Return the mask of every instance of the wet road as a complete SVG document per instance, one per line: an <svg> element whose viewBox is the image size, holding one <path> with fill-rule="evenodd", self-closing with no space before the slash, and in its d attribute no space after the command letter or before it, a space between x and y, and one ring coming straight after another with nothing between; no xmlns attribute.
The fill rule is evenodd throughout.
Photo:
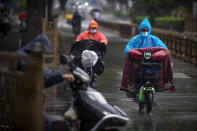
<svg viewBox="0 0 197 131"><path fill-rule="evenodd" d="M119 91L124 60L123 51L128 39L122 38L115 34L106 31L101 28L100 27L100 31L104 33L107 37L109 41L107 48L107 54L105 57L105 62L106 64L104 73L99 77L97 82L95 88L102 93L110 104L116 105L125 111L131 119L125 128L121 129L121 131L197 131L197 67L187 63L185 63L179 59L173 58L174 83L176 87L176 92L174 93L168 91L156 93L156 99L158 104L153 110L152 116L150 116L145 113L138 113L138 104L126 97L125 92ZM71 97L71 92L69 88L60 87L64 84L60 84L57 88L57 92L51 92L47 94L47 100L45 106L46 111L49 113L52 118L57 119L62 118L63 114L70 105ZM60 30L59 40L60 42L60 47L59 51L62 52L68 51L72 42L73 42L75 37L72 33L70 26ZM52 88L47 90L53 90ZM57 97L54 96L57 93Z"/></svg>

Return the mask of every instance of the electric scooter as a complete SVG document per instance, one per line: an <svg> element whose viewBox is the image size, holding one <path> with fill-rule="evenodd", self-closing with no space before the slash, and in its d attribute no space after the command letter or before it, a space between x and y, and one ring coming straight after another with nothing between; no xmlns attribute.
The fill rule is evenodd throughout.
<svg viewBox="0 0 197 131"><path fill-rule="evenodd" d="M73 74L75 78L74 82L70 83L70 88L72 89L73 97L72 106L65 112L64 117L67 123L68 123L69 129L71 131L108 131L117 130L121 127L127 126L126 125L129 120L129 119L126 113L122 110L116 106L111 106L106 100L102 94L96 90L86 85L88 85L88 84L91 80L89 76L86 72L76 65L73 61L75 59L73 55L69 56L65 55L61 55L60 60L62 64L66 64L68 68L69 71Z"/></svg>

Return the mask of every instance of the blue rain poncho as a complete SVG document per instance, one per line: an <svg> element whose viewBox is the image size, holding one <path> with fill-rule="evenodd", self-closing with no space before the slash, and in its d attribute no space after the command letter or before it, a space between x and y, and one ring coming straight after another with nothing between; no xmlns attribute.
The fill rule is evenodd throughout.
<svg viewBox="0 0 197 131"><path fill-rule="evenodd" d="M139 32L140 34L137 35L131 39L130 40L126 46L125 51L124 49L124 54L126 57L127 52L131 50L131 49L138 48L142 48L157 47L163 47L167 48L167 47L158 37L151 35L150 36L151 30L151 26L147 18L145 18L141 23L139 28ZM143 37L141 33L141 30L143 28L148 28L148 35L147 37Z"/></svg>

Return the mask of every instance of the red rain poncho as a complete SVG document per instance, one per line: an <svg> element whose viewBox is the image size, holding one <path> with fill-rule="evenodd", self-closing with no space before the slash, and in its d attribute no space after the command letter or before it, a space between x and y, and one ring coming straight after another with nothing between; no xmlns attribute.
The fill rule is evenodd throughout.
<svg viewBox="0 0 197 131"><path fill-rule="evenodd" d="M88 30L83 32L80 34L79 35L76 39L75 41L78 41L87 39L91 39L101 42L103 42L106 46L108 42L106 37L100 32L98 32L98 26L97 22L93 20L91 20L89 26ZM92 37L90 34L90 28L93 28L94 26L97 30L97 32L94 33Z"/></svg>

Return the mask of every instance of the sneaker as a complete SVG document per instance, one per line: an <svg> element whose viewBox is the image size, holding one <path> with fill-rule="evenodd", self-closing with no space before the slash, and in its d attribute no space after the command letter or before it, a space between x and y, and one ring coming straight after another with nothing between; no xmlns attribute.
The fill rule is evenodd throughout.
<svg viewBox="0 0 197 131"><path fill-rule="evenodd" d="M152 112L150 112L146 114L149 116L152 116Z"/></svg>

